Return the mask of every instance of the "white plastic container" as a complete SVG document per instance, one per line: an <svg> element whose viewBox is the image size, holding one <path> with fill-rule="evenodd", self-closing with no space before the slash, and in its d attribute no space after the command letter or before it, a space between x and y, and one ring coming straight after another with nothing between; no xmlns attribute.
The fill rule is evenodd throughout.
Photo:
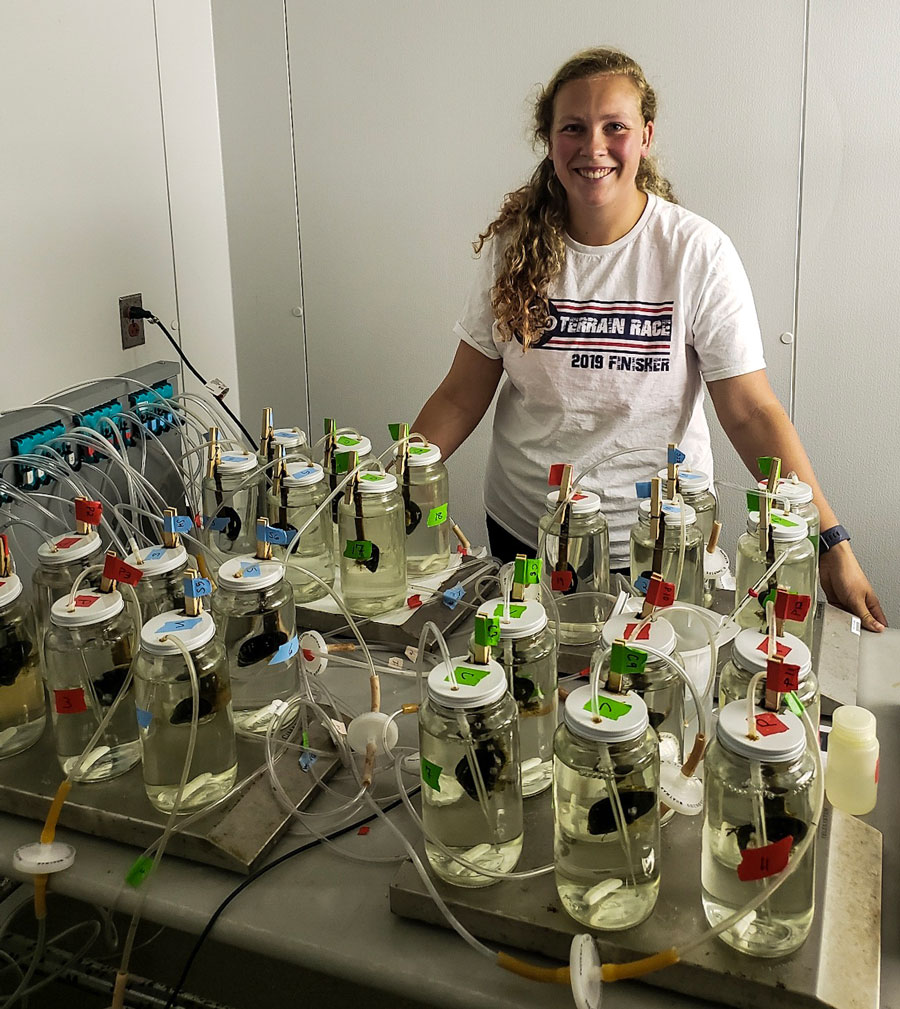
<svg viewBox="0 0 900 1009"><path fill-rule="evenodd" d="M858 706L841 706L834 711L832 730L829 737L825 786L827 798L836 808L853 815L865 815L876 806L879 772L879 744L876 734L876 718L868 710Z"/></svg>

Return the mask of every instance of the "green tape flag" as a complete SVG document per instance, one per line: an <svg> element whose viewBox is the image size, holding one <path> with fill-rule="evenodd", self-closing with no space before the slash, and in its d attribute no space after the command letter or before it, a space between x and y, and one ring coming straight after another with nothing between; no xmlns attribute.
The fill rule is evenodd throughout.
<svg viewBox="0 0 900 1009"><path fill-rule="evenodd" d="M360 476L360 480L368 482L375 482L379 481L383 479L383 475L380 473L365 473Z"/></svg>
<svg viewBox="0 0 900 1009"><path fill-rule="evenodd" d="M347 435L342 435L336 439L338 445L347 446L357 445L359 442L358 438L351 437Z"/></svg>
<svg viewBox="0 0 900 1009"><path fill-rule="evenodd" d="M475 686L490 673L490 669L477 669L464 666L454 668L454 676L457 683L470 686ZM445 677L445 682L450 682L450 676Z"/></svg>
<svg viewBox="0 0 900 1009"><path fill-rule="evenodd" d="M348 540L342 556L350 559L360 561L368 561L372 555L372 542L367 540Z"/></svg>
<svg viewBox="0 0 900 1009"><path fill-rule="evenodd" d="M781 466L781 462L780 458L774 457L757 457L757 463L758 467L763 476L767 479L770 477L773 463L775 463L775 480L780 479Z"/></svg>
<svg viewBox="0 0 900 1009"><path fill-rule="evenodd" d="M493 646L499 644L500 640L500 622L498 617L491 617L479 614L475 619L475 629L474 633L475 643L480 646Z"/></svg>
<svg viewBox="0 0 900 1009"><path fill-rule="evenodd" d="M524 585L539 584L542 570L542 559L515 559L514 581L519 584Z"/></svg>
<svg viewBox="0 0 900 1009"><path fill-rule="evenodd" d="M436 527L446 522L448 517L448 503L445 503L430 510L427 520L427 527Z"/></svg>
<svg viewBox="0 0 900 1009"><path fill-rule="evenodd" d="M804 707L795 691L784 694L785 702L790 711L794 713L797 717L802 719Z"/></svg>
<svg viewBox="0 0 900 1009"><path fill-rule="evenodd" d="M404 436L408 436L408 425L399 423L389 423L388 428L390 436L393 441L398 441L401 437L401 432L405 427Z"/></svg>
<svg viewBox="0 0 900 1009"><path fill-rule="evenodd" d="M135 888L139 887L151 872L153 865L153 859L146 856L140 856L133 864L128 871L125 878L126 883Z"/></svg>
<svg viewBox="0 0 900 1009"><path fill-rule="evenodd" d="M507 609L507 614L504 613L504 606L501 602L495 609L494 616L499 618L507 615L515 620L519 618L526 612L526 605L511 603Z"/></svg>
<svg viewBox="0 0 900 1009"><path fill-rule="evenodd" d="M431 446L425 445L414 445L409 447L409 453L412 455L423 455L431 451Z"/></svg>
<svg viewBox="0 0 900 1009"><path fill-rule="evenodd" d="M597 710L593 706L593 698L584 706L584 710L612 720L617 720L628 713L632 710L631 706L611 698L599 697Z"/></svg>
<svg viewBox="0 0 900 1009"><path fill-rule="evenodd" d="M352 469L351 460L353 460L355 466L355 453L335 453L334 458L334 466L336 474L342 474L347 473Z"/></svg>
<svg viewBox="0 0 900 1009"><path fill-rule="evenodd" d="M746 496L748 512L754 512L752 511L761 512L760 501L760 496L755 493L748 492Z"/></svg>
<svg viewBox="0 0 900 1009"><path fill-rule="evenodd" d="M421 775L424 783L434 790L440 792L440 786L439 781L442 771L442 767L433 763L422 757L421 760Z"/></svg>
<svg viewBox="0 0 900 1009"><path fill-rule="evenodd" d="M329 418L324 418L324 435L334 434L336 427L336 420Z"/></svg>
<svg viewBox="0 0 900 1009"><path fill-rule="evenodd" d="M799 523L781 516L772 514L770 517L770 521L775 524L790 528L797 528Z"/></svg>
<svg viewBox="0 0 900 1009"><path fill-rule="evenodd" d="M624 675L640 675L644 670L648 654L642 650L617 642L613 642L610 658L610 668L613 673Z"/></svg>

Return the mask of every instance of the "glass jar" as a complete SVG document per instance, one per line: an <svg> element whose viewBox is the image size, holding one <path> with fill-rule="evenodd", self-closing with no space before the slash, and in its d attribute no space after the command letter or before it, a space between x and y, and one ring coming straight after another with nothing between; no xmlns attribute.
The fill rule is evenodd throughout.
<svg viewBox="0 0 900 1009"><path fill-rule="evenodd" d="M703 574L703 537L697 525L694 509L684 504L685 542L681 577L679 582L678 576L681 536L681 506L666 501L662 507L661 521L665 523L662 569L660 573L665 581L676 585L678 600L701 605L704 585ZM650 500L642 500L639 506L639 520L631 529L631 579L636 591L642 596L646 590L638 588L640 578L649 580L652 573L652 566L655 543L650 522Z"/></svg>
<svg viewBox="0 0 900 1009"><path fill-rule="evenodd" d="M659 745L649 722L646 705L637 694L599 692L600 711L609 713L595 721L590 685L574 689L566 699L564 720L555 733L553 751L554 864L557 891L564 908L575 920L595 929L618 930L632 927L649 917L656 903L660 886Z"/></svg>
<svg viewBox="0 0 900 1009"><path fill-rule="evenodd" d="M559 613L559 635L561 644L578 644L597 642L604 618L603 601L597 597L598 593L609 594L609 537L607 520L600 511L600 497L593 492L578 491L572 498L569 510L569 520L565 567L560 564L561 523L559 517L554 518L559 504L557 492L550 492L546 498L546 514L539 519L539 540L543 539L543 555L546 568L550 570L551 585ZM558 576L555 570L558 565L561 569Z"/></svg>
<svg viewBox="0 0 900 1009"><path fill-rule="evenodd" d="M794 474L789 477L779 479L775 491L775 501L780 507L784 507L784 502L790 506L790 514L803 517L807 523L809 536L818 557L818 542L820 530L820 518L818 510L813 501L813 492L810 485L801 481ZM767 490L767 481L763 480L758 483L760 490Z"/></svg>
<svg viewBox="0 0 900 1009"><path fill-rule="evenodd" d="M664 660L648 653L643 673L622 676L622 690L634 690L644 701L648 710L649 723L659 738L661 758L670 762L682 763L684 748L684 684L678 672ZM638 638L631 636L641 619L638 615L621 614L610 618L602 628L600 650L609 650L618 639L627 640L629 645L639 649L643 643L662 652L683 666L682 656L676 650L677 638L673 627L666 619L657 616L639 632ZM600 666L600 683L606 684L611 672L608 654Z"/></svg>
<svg viewBox="0 0 900 1009"><path fill-rule="evenodd" d="M409 444L409 482L410 512L407 523L407 569L410 575L428 574L445 569L449 565L450 547L449 492L449 479L447 469L443 463L440 448L431 444Z"/></svg>
<svg viewBox="0 0 900 1009"><path fill-rule="evenodd" d="M349 504L342 495L339 506L339 525L341 590L346 604L352 613L367 616L382 614L403 606L407 597L405 508L395 475L367 472L359 475L353 499Z"/></svg>
<svg viewBox="0 0 900 1009"><path fill-rule="evenodd" d="M310 450L307 442L306 433L298 427L291 428L281 428L274 430L271 442L274 447L277 456L277 446L285 446L285 459L288 463L299 462L307 463L306 453Z"/></svg>
<svg viewBox="0 0 900 1009"><path fill-rule="evenodd" d="M138 554L132 553L125 560L142 573L142 577L135 587L143 618L145 622L154 616L172 609L181 609L184 605L184 574L189 562L187 551L182 544L170 548L160 544L141 550Z"/></svg>
<svg viewBox="0 0 900 1009"><path fill-rule="evenodd" d="M178 638L190 651L199 683L198 719L194 753L178 812L187 813L215 802L227 793L237 780L237 758L227 658L222 642L216 638L216 625L208 612L189 617L182 608L157 615L142 627L140 649L134 664L134 686L137 721L139 725L144 785L150 803L165 813L173 809L183 771L190 736L193 705L191 679L183 653L171 639Z"/></svg>
<svg viewBox="0 0 900 1009"><path fill-rule="evenodd" d="M221 455L215 477L204 477L202 484L203 542L217 555L233 556L255 551L256 542L257 497L259 488L258 463L256 455L242 450L227 450Z"/></svg>
<svg viewBox="0 0 900 1009"><path fill-rule="evenodd" d="M286 577L294 588L295 602L301 604L320 599L329 593L302 569L309 569L328 585L333 586L335 578L334 547L330 509L325 507L305 530L300 541L287 560ZM291 537L305 525L315 511L325 500L329 494L322 467L314 463L290 463L282 479L280 492L268 496L268 517L272 524L287 531ZM273 557L284 560L291 545L290 541L287 547L273 546Z"/></svg>
<svg viewBox="0 0 900 1009"><path fill-rule="evenodd" d="M99 561L96 556L101 550L101 540L96 530L92 528L87 534L68 531L48 543L42 543L37 550L38 566L34 570L32 578L33 597L32 601L39 641L42 641L50 625L50 613L53 603L69 593L76 578L86 568ZM99 571L92 581L93 588L98 586L101 578Z"/></svg>
<svg viewBox="0 0 900 1009"><path fill-rule="evenodd" d="M524 798L544 792L551 784L552 774L553 735L557 726L557 653L555 635L549 626L546 611L539 602L532 600L520 603L512 602L506 612L502 597L484 602L480 611L500 619L500 643L492 647L492 658L502 664L510 690L518 708L519 753L522 770L522 790Z"/></svg>
<svg viewBox="0 0 900 1009"><path fill-rule="evenodd" d="M808 529L805 519L792 513L787 514L778 509L772 509L770 514L772 536L776 561L786 553L786 559L771 577L769 587L763 586L757 598L750 601L738 614L738 623L743 627L764 631L766 627L766 601L774 598L776 585L790 592L809 596L812 602L808 614L802 623L792 622L791 629L808 647L812 647L816 592L816 554L808 537ZM771 565L764 551L760 549L758 532L759 512L749 512L747 533L741 535L738 542L735 578L735 604L740 603Z"/></svg>
<svg viewBox="0 0 900 1009"><path fill-rule="evenodd" d="M44 642L45 675L49 692L57 756L66 776L75 768L79 757L117 696L128 674L136 630L134 620L118 590L106 593L81 588L75 598L75 608L69 612L67 596L58 600L51 607L51 625ZM129 685L128 696L123 698L92 752L86 755L75 781L92 782L110 779L126 772L140 760L140 746L132 701L133 688Z"/></svg>
<svg viewBox="0 0 900 1009"><path fill-rule="evenodd" d="M23 585L16 573L0 577L0 758L19 753L35 743L43 733L46 720L44 693L33 613L23 597Z"/></svg>
<svg viewBox="0 0 900 1009"><path fill-rule="evenodd" d="M284 577L284 566L279 562L249 556L227 560L219 570L217 588L212 597L212 612L218 635L226 650L236 723L241 727L265 732L268 720L260 721L259 713L268 710L274 700L285 700L297 690L299 672L295 606L292 586Z"/></svg>
<svg viewBox="0 0 900 1009"><path fill-rule="evenodd" d="M357 463L375 462L372 452L372 445L370 439L351 429L341 429L335 439L335 454L355 452L357 456Z"/></svg>
<svg viewBox="0 0 900 1009"><path fill-rule="evenodd" d="M678 481L679 491L685 504L693 508L695 513L697 526L702 535L704 548L708 542L717 516L717 499L710 489L712 479L704 472L678 468ZM657 472L665 490L667 480L667 468Z"/></svg>
<svg viewBox="0 0 900 1009"><path fill-rule="evenodd" d="M704 766L704 815L701 870L702 902L707 921L713 926L739 909L764 886L767 878L781 870L793 859L795 846L807 835L814 815L815 762L807 744L803 723L789 711L777 714L757 711L758 740L747 739L747 703L738 700L720 711L716 737L707 750ZM815 838L791 876L770 899L719 936L728 946L757 957L781 957L797 949L808 936L814 912ZM761 729L760 718L765 718L769 728ZM764 854L753 852L766 847Z"/></svg>
<svg viewBox="0 0 900 1009"><path fill-rule="evenodd" d="M437 876L452 884L469 887L485 887L498 880L464 867L451 856L456 855L493 871L510 872L516 867L523 845L523 808L518 747L517 707L508 690L504 671L494 660L483 666L461 658L451 660L457 685L452 684L446 662L433 667L428 677L426 699L419 711L419 738L422 778L422 813L427 861ZM449 856L434 843L435 839L450 851Z"/></svg>
<svg viewBox="0 0 900 1009"><path fill-rule="evenodd" d="M719 686L719 706L724 707L733 701L745 698L752 677L766 669L768 653L768 634L751 629L744 629L736 636L732 643L731 657L722 668ZM786 633L777 639L777 652L784 662L799 666L799 684L796 693L807 712L813 725L818 727L820 716L820 699L818 681L812 669L810 649L793 634ZM756 702L762 704L766 689L763 681L757 685ZM785 705L783 695L779 711L784 710Z"/></svg>

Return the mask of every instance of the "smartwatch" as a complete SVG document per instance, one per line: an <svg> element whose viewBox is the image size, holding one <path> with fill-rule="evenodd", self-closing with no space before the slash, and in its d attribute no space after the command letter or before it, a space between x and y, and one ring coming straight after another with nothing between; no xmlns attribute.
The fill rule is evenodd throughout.
<svg viewBox="0 0 900 1009"><path fill-rule="evenodd" d="M826 530L820 532L819 541L819 552L820 556L824 555L835 546L842 542L849 542L851 538L848 532L842 525L838 524Z"/></svg>

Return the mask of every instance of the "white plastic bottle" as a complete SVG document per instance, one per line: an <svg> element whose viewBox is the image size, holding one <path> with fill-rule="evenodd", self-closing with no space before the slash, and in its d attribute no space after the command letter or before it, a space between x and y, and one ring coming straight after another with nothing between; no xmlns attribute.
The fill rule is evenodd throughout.
<svg viewBox="0 0 900 1009"><path fill-rule="evenodd" d="M863 815L870 812L876 805L879 762L879 744L876 734L876 719L870 711L858 706L841 706L833 712L833 726L829 737L825 787L827 797L833 806L851 815Z"/></svg>

